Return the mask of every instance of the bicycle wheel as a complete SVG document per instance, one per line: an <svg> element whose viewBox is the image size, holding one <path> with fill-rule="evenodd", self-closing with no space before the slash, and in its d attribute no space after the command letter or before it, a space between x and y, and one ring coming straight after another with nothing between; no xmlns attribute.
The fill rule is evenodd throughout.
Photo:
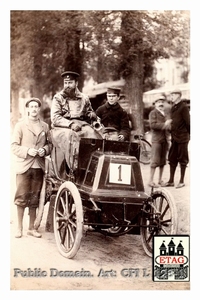
<svg viewBox="0 0 200 300"><path fill-rule="evenodd" d="M148 164L150 163L151 155L151 144L146 140L142 138L141 140L140 138L140 156L139 161L144 164Z"/></svg>

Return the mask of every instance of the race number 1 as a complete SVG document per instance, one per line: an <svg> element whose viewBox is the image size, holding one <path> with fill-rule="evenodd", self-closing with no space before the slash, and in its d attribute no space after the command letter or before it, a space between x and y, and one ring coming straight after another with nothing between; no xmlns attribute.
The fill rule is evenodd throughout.
<svg viewBox="0 0 200 300"><path fill-rule="evenodd" d="M110 183L127 184L131 185L131 165L125 164L110 163L110 168L109 181Z"/></svg>

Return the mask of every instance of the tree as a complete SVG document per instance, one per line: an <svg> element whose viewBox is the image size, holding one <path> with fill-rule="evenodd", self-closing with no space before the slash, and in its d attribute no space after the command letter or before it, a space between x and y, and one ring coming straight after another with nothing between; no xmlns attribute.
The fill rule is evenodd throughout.
<svg viewBox="0 0 200 300"><path fill-rule="evenodd" d="M10 77L11 83L11 102L12 120L14 124L17 121L19 117L18 101L19 95L19 91L21 87L27 88L26 84L27 84L26 77L27 79L26 69L28 73L30 66L30 62L29 57L27 54L25 44L26 40L24 37L23 33L20 29L23 24L24 27L24 32L27 32L27 24L23 22L23 16L17 12L12 12L11 15L11 79ZM15 20L13 23L13 19ZM26 66L26 68L23 67Z"/></svg>
<svg viewBox="0 0 200 300"><path fill-rule="evenodd" d="M12 92L11 95L12 99L11 106L15 121L19 118L18 105L19 91L23 88L24 90L29 91L31 96L39 97L42 101L45 94L52 96L56 91L62 87L61 73L65 70L71 69L82 73L82 59L81 50L79 46L80 42L80 32L79 20L80 13L76 11L11 11L11 88Z"/></svg>
<svg viewBox="0 0 200 300"><path fill-rule="evenodd" d="M61 73L65 70L70 69L76 71L81 74L80 89L83 85L84 80L92 76L97 83L124 78L126 83L125 89L129 101L134 123L136 130L141 129L143 132L143 107L142 96L147 79L151 78L154 60L159 58L173 56L180 57L182 61L189 56L189 15L188 11L94 11L70 11L11 11L11 85L12 93L15 97L14 104L16 102L20 87L30 91L32 95L42 98L45 94L51 96L62 87ZM152 81L148 80L148 86L153 85ZM186 81L187 71L183 75Z"/></svg>
<svg viewBox="0 0 200 300"><path fill-rule="evenodd" d="M156 86L157 82L152 80L153 66L155 60L161 58L169 58L170 56L179 57L182 62L185 57L189 56L189 11L91 11L84 12L85 19L84 32L88 31L87 39L84 40L85 44L85 56L87 63L87 75L92 75L96 82L100 83L104 81L115 80L124 78L126 83L125 88L127 96L129 100L132 118L135 129L143 132L143 105L142 98L143 92ZM183 76L187 77L187 72Z"/></svg>
<svg viewBox="0 0 200 300"><path fill-rule="evenodd" d="M122 21L121 26L122 43L120 48L121 50L121 62L119 72L126 81L126 93L129 100L132 113L132 119L135 129L143 132L143 106L142 97L145 75L145 66L151 66L153 61L162 57L167 58L173 54L173 56L179 55L188 56L189 52L189 46L188 42L189 38L189 17L187 12L173 11L121 11L121 17ZM177 45L180 45L180 41L182 46L178 46L178 52L177 49Z"/></svg>

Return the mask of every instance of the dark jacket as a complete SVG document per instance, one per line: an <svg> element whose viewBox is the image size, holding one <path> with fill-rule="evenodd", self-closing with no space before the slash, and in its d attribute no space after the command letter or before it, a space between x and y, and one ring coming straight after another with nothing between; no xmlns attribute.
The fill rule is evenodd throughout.
<svg viewBox="0 0 200 300"><path fill-rule="evenodd" d="M179 103L172 106L171 111L171 117L172 121L171 132L172 140L173 138L176 142L181 143L189 142L190 138L190 115L188 107L181 101Z"/></svg>
<svg viewBox="0 0 200 300"><path fill-rule="evenodd" d="M149 115L149 121L152 134L152 143L157 142L161 143L166 141L169 137L169 132L164 129L164 124L166 119L166 115L164 115L156 108L152 110Z"/></svg>
<svg viewBox="0 0 200 300"><path fill-rule="evenodd" d="M125 110L123 110L121 106L117 103L114 105L110 105L107 101L106 103L99 107L96 111L97 116L101 119L101 123L106 127L114 127L118 132L124 136L125 140L129 140L130 134L130 129L128 115Z"/></svg>

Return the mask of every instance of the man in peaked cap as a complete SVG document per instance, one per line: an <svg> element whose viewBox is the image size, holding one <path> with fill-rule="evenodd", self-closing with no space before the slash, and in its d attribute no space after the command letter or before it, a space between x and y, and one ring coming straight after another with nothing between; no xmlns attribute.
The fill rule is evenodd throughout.
<svg viewBox="0 0 200 300"><path fill-rule="evenodd" d="M150 112L149 117L149 122L151 130L152 135L151 136L151 142L152 146L151 153L150 174L149 185L151 187L158 187L163 185L162 177L165 164L166 164L166 158L168 149L170 134L166 127L167 122L166 120L170 117L166 114L165 109L166 98L164 95L160 95L154 102L155 108ZM153 179L154 179L155 172L157 167L159 168L159 172L158 185L154 183Z"/></svg>
<svg viewBox="0 0 200 300"><path fill-rule="evenodd" d="M80 92L78 88L78 82L79 74L75 72L70 71L66 71L61 74L64 83L64 87L61 92L54 95L52 103L51 112L51 118L53 130L52 131L52 141L55 147L59 148L64 154L67 163L68 169L75 170L77 167L77 158L75 162L73 156L74 150L78 156L78 151L79 147L80 137L85 137L97 139L102 139L101 135L96 131L94 129L90 124L94 121L98 119L92 107L88 96Z"/></svg>
<svg viewBox="0 0 200 300"><path fill-rule="evenodd" d="M179 182L175 188L181 188L185 186L184 180L186 168L189 161L188 145L190 138L190 115L188 107L184 104L181 98L182 95L181 90L177 89L171 92L171 99L172 103L171 114L171 118L169 122L171 129L171 146L169 152L168 158L170 167L170 174L169 181L164 186L174 186L174 177L175 173L178 163L180 164L180 178Z"/></svg>
<svg viewBox="0 0 200 300"><path fill-rule="evenodd" d="M97 116L101 119L101 122L104 126L104 138L106 139L122 141L128 141L130 136L130 131L129 120L127 112L124 110L122 108L118 102L120 98L120 93L121 89L117 87L108 87L107 90L107 102L98 108L96 111Z"/></svg>
<svg viewBox="0 0 200 300"><path fill-rule="evenodd" d="M27 234L37 238L41 238L41 234L34 228L34 224L36 217L36 210L39 205L40 194L43 182L45 160L44 156L50 154L47 138L49 127L47 124L39 119L39 113L41 105L40 99L36 98L32 98L27 101L25 105L27 112L27 118L17 123L15 126L12 139L11 147L12 153L17 156L16 167L16 179L17 187L14 199L14 202L17 207L18 223L18 229L15 238L21 238L23 234L23 221L24 211L27 206L29 209L29 228Z"/></svg>
<svg viewBox="0 0 200 300"><path fill-rule="evenodd" d="M76 80L80 75L78 73L70 71L66 71L62 73L61 76L62 77L67 79L68 80Z"/></svg>

